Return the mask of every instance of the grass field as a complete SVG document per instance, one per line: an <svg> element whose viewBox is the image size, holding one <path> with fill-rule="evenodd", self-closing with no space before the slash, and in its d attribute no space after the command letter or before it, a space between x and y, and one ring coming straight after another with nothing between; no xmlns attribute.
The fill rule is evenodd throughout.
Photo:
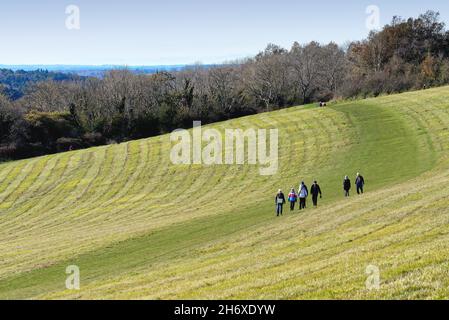
<svg viewBox="0 0 449 320"><path fill-rule="evenodd" d="M224 122L210 126L222 130L229 128L279 128L279 173L273 176L260 176L258 166L174 166L169 159L171 145L168 136L2 164L0 168L0 298L7 299L195 299L206 298L229 299L343 299L390 299L448 299L449 293L449 87L331 105L327 108L299 107ZM274 197L278 188L286 190L304 180L309 184L318 179L325 194L319 208L274 217ZM367 183L367 194L343 198L342 181L345 174L353 179L358 171L362 172ZM81 291L65 290L66 266L76 264L81 269ZM365 286L367 265L375 265L380 269L381 285L379 290L367 290Z"/></svg>

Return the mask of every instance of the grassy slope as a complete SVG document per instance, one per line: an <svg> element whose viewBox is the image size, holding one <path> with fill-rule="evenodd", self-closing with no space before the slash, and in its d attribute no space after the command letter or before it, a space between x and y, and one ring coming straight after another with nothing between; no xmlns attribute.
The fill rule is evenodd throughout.
<svg viewBox="0 0 449 320"><path fill-rule="evenodd" d="M170 145L167 136L117 145L0 165L0 298L321 298L449 298L448 262L449 216L446 209L449 202L449 176L448 163L449 87L342 104L325 109L295 108L225 122L212 126L219 128L280 128L280 172L274 177L260 177L256 166L183 167L170 165L169 158ZM315 178L320 180L325 196L319 209L287 215L280 219L273 216L273 193L280 187L286 189L303 179L309 183ZM345 173L352 176L358 171L364 172L369 191L365 196L342 200L341 181ZM82 290L78 292L65 292L65 268L70 264L81 266ZM365 291L365 267L371 263L381 269L382 290L374 292Z"/></svg>

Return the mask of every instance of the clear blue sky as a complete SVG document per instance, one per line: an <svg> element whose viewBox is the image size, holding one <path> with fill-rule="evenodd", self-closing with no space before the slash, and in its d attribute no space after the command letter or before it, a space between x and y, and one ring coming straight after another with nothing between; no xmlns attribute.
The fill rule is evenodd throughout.
<svg viewBox="0 0 449 320"><path fill-rule="evenodd" d="M394 14L404 17L415 16L429 9L440 11L443 20L449 23L449 0L443 0L275 0L82 0L14 0L2 2L0 8L0 64L88 64L92 65L109 64L134 65L182 64L194 62L213 63L255 54L271 42L289 48L294 41L305 42L312 40L323 42L335 41L342 44L349 40L358 40L369 34L365 24L367 16L365 11L368 5L378 5L382 24L388 23ZM80 8L80 30L68 30L65 25L67 16L65 12L66 6L72 4Z"/></svg>

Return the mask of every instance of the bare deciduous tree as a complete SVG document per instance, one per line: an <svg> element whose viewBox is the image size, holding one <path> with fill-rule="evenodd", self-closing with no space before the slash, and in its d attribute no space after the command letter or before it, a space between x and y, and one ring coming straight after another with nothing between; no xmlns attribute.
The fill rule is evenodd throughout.
<svg viewBox="0 0 449 320"><path fill-rule="evenodd" d="M294 82L300 93L303 101L305 103L309 102L310 98L318 84L320 73L320 45L315 42L302 46L296 42L293 46L290 52L290 64L293 71Z"/></svg>
<svg viewBox="0 0 449 320"><path fill-rule="evenodd" d="M259 100L263 102L267 112L273 104L274 106L278 107L284 104L285 93L288 91L289 85L288 54L286 50L271 44L267 48L264 52L260 53L257 57L245 65L244 80L249 94L254 95Z"/></svg>
<svg viewBox="0 0 449 320"><path fill-rule="evenodd" d="M345 53L336 43L331 43L321 48L320 68L320 75L319 79L320 85L331 92L333 96L337 95L338 84L342 82L345 74L346 60Z"/></svg>

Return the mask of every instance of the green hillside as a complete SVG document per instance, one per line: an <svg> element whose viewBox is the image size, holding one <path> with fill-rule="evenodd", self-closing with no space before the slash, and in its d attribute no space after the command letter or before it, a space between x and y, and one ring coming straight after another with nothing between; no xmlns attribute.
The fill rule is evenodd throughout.
<svg viewBox="0 0 449 320"><path fill-rule="evenodd" d="M178 166L171 164L169 135L117 145L72 152L0 165L0 298L53 299L193 299L206 298L231 299L400 298L449 298L449 87L331 105L327 108L299 107L228 121L210 126L222 130L229 128L279 128L279 173L273 176L261 176L257 166L243 165L221 166ZM274 196L279 187L286 191L303 180L309 184L315 179L319 180L324 196L319 208L275 217ZM366 195L343 199L342 178L348 174L353 180L357 171L362 172L367 183ZM81 291L65 290L66 267L73 264L81 269ZM367 265L379 266L381 281L380 290L368 291L365 286Z"/></svg>

